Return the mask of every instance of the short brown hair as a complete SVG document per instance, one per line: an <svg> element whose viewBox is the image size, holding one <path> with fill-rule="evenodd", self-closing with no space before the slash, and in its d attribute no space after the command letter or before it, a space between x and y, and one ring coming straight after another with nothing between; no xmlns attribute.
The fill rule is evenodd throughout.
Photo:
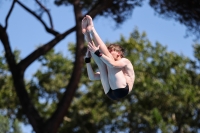
<svg viewBox="0 0 200 133"><path fill-rule="evenodd" d="M119 52L122 58L124 57L124 49L118 44L111 44L107 46L108 50L113 50Z"/></svg>

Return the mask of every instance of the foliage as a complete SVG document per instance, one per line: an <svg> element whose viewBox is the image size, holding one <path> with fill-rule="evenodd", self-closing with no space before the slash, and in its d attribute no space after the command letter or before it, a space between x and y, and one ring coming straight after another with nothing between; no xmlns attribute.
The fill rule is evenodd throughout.
<svg viewBox="0 0 200 133"><path fill-rule="evenodd" d="M14 122L11 121L13 120L11 120L6 116L0 115L0 121L1 119L0 124L1 133L22 133L22 131L20 127L19 128L19 124L18 120L14 120Z"/></svg>
<svg viewBox="0 0 200 133"><path fill-rule="evenodd" d="M9 89L13 88L16 95L19 101L20 106L16 106L16 112L12 112L25 121L30 123L36 133L42 133L46 132L51 133L57 132L65 114L68 110L72 102L72 100L75 95L76 91L79 87L80 83L83 65L83 58L87 48L84 45L84 37L81 30L81 21L85 14L90 15L93 19L97 16L102 16L106 17L109 15L119 24L126 20L130 15L135 7L141 6L142 0L131 0L127 1L111 0L98 0L93 1L83 0L55 0L56 5L60 5L64 4L72 6L74 9L74 14L75 21L74 26L64 30L63 34L53 27L54 25L50 10L44 5L45 1L34 0L35 3L40 10L34 10L19 0L13 0L4 19L4 24L0 24L0 39L4 49L4 58L10 74L10 79L4 79L0 85L4 86L3 82L9 82L11 87L7 86ZM18 60L17 61L16 56L12 50L12 45L9 40L11 39L7 30L10 23L14 23L14 21L9 22L16 5L24 11L35 18L36 18L36 22L40 22L47 34L51 34L53 36L50 40L46 40L47 43L30 52L30 54L22 59ZM58 53L55 60L48 62L51 57L47 53L51 51L57 44L74 31L76 32L75 52L73 63L62 59L62 56ZM40 60L47 67L37 72L29 83L26 82L24 78L24 73L29 66L36 60ZM63 64L70 65L67 70ZM15 97L14 95L11 99L12 101ZM65 14L64 12L60 12L61 14ZM48 16L43 17L44 14ZM7 94L10 95L11 91ZM11 79L13 86L11 85ZM4 99L7 99L3 96Z"/></svg>
<svg viewBox="0 0 200 133"><path fill-rule="evenodd" d="M199 117L200 101L199 95L200 91L199 82L200 78L197 67L194 67L194 63L197 66L197 62L191 60L183 55L179 55L173 52L168 52L167 48L158 43L153 46L147 38L145 33L140 34L136 29L126 41L123 36L119 42L126 50L126 55L131 61L133 63L136 75L136 79L133 90L126 98L118 102L114 102L107 98L104 93L101 85L99 81L91 82L84 87L84 91L81 91L82 95L74 100L73 104L65 118L65 122L60 130L60 133L67 131L76 133L91 132L146 132L156 132L160 130L165 133L172 132L182 132L182 131L190 133L195 132L199 129L198 122ZM197 43L196 47L200 45Z"/></svg>
<svg viewBox="0 0 200 133"><path fill-rule="evenodd" d="M12 118L15 113L14 119L16 116L16 112L21 109L20 106L16 106L19 105L19 101L18 100L12 84L13 81L10 73L8 69L8 67L6 63L6 59L5 59L2 54L0 57L0 99L1 97L0 104L0 109L5 111L4 114L8 116L8 117L12 119ZM20 59L19 54L21 53L17 50L14 51L14 52L17 62Z"/></svg>
<svg viewBox="0 0 200 133"><path fill-rule="evenodd" d="M126 49L126 56L133 64L136 75L136 79L133 90L126 98L118 102L114 102L107 98L103 91L100 81L92 82L88 80L86 69L82 69L83 75L77 92L75 96L71 107L66 115L59 131L60 133L69 132L79 133L88 132L134 132L155 132L159 130L163 132L195 132L199 129L198 122L199 118L200 100L199 82L200 78L198 71L198 61L199 63L198 52L199 44L194 44L194 50L196 61L188 58L183 55L179 55L173 52L167 51L167 48L158 43L154 45L148 40L145 33L140 34L136 29L126 41L122 35L121 39L117 42ZM71 75L69 72L72 71L73 65L73 61L63 56L62 53L52 50L38 59L41 65L40 69L36 72L31 80L27 81L27 88L28 92L40 113L40 115L47 119L53 112L64 91L63 90ZM6 73L7 68L3 57L1 57L1 71L4 72L4 77L1 78L1 109L8 109L13 116L20 116L18 111L14 107L20 104L15 100L17 96L9 94L13 92L10 84L11 80L8 72ZM71 44L69 46L70 51L74 54L75 45ZM92 67L97 71L97 67L92 60ZM9 101L9 105L5 103Z"/></svg>
<svg viewBox="0 0 200 133"><path fill-rule="evenodd" d="M7 133L9 130L9 121L7 117L2 117L4 116L0 115L1 120L0 127L1 131Z"/></svg>
<svg viewBox="0 0 200 133"><path fill-rule="evenodd" d="M98 0L93 1L89 0L55 0L56 5L72 5L74 9L75 26L70 28L62 33L59 33L54 27L50 12L40 1L35 0L36 4L40 7L41 12L46 13L49 18L44 21L42 16L18 0L12 2L11 6L5 18L4 25L0 24L0 39L4 48L3 54L0 58L0 96L2 100L0 102L0 107L12 121L17 118L25 123L29 122L32 126L35 132L40 133L48 132L51 133L57 132L61 123L60 133L67 130L70 132L115 132L122 131L126 132L130 131L141 132L154 132L160 129L164 132L168 132L172 131L179 132L193 132L197 131L199 124L199 75L197 70L199 67L199 44L194 45L195 52L194 52L196 60L192 60L181 55L171 52L167 52L167 48L158 43L155 46L151 44L144 34L140 35L138 31L134 31L130 38L126 40L122 37L118 43L122 45L127 51L127 57L133 62L136 74L136 79L134 89L130 95L122 101L114 103L107 98L102 90L100 82L89 82L87 78L85 68L83 68L83 58L85 50L83 36L81 32L81 20L86 13L94 17L102 15L106 17L111 16L119 25L131 15L133 9L142 4L142 0L130 0L126 1L112 0ZM46 41L47 43L33 51L26 57L22 59L17 58L19 53L12 51L8 33L9 21L13 9L16 4L22 8L28 13L37 19L43 26L47 33L53 35L52 40ZM157 1L153 0L149 3L159 14L163 14L174 18L187 26L189 30L199 31L199 10L197 10L200 2L194 1ZM56 53L51 49L73 31L76 31L76 40L72 55L74 52L74 60L72 61L65 57L60 53ZM41 63L41 68L34 75L30 82L24 79L24 73L30 64L37 60ZM49 19L50 27L46 24ZM65 121L62 124L63 116ZM75 91L79 88L78 92Z"/></svg>
<svg viewBox="0 0 200 133"><path fill-rule="evenodd" d="M39 113L47 119L55 110L56 104L58 103L62 96L65 89L65 85L68 84L73 66L72 61L70 61L66 56L65 58L61 52L56 53L53 49L50 51L45 55L39 58L39 60L38 60L41 65L39 70L35 73L30 82L27 83L29 93L31 98L36 104L36 108L41 111Z"/></svg>
<svg viewBox="0 0 200 133"><path fill-rule="evenodd" d="M47 1L42 1L34 0L35 4L40 8L36 11L19 0L15 0L11 2L7 15L5 15L4 24L0 24L0 39L4 49L4 55L3 59L7 61L5 65L10 73L5 76L0 77L0 85L4 87L4 83L11 82L5 88L9 90L1 89L2 93L6 92L6 95L12 95L11 99L7 100L8 96L2 95L3 99L2 104L4 109L3 103L10 101L15 104L10 106L11 113L16 115L18 118L30 123L36 133L45 133L43 132L53 133L57 132L65 114L69 108L76 91L79 87L82 73L83 63L83 58L87 48L84 45L84 37L81 30L81 19L87 14L94 18L101 15L106 16L111 15L114 20L119 24L129 17L134 8L141 5L142 0L118 1L120 0L97 0L99 1L78 0L54 1L57 5L65 3L72 6L74 9L74 15L75 21L74 26L64 30L63 34L54 28L53 19L50 10L43 4ZM15 11L14 8L16 5L25 10L22 10L37 19L35 21L40 23L47 33L53 36L50 40L45 41L47 43L30 52L30 54L22 59L18 60L12 49L12 46L8 32L9 23L15 23L9 21L12 16L11 14ZM72 32L76 32L75 52L73 63L71 61L63 59L61 55L58 53L55 59L51 59L51 62L48 62L52 55L51 50L61 41ZM48 67L38 71L28 84L24 78L24 73L29 66L36 60L41 60L39 61ZM16 95L18 100L14 101L10 100L16 99ZM45 18L42 14L48 15ZM13 92L17 92L13 95L11 93ZM61 14L65 14L64 12L60 12ZM14 91L10 91L12 87ZM15 103L19 100L19 104ZM69 66L65 66L66 63Z"/></svg>
<svg viewBox="0 0 200 133"><path fill-rule="evenodd" d="M116 22L119 24L123 22L130 17L134 8L142 5L142 2L145 0L123 0L125 1L117 0L81 0L80 5L84 11L84 12L88 12L89 11L93 8L98 8L97 5L105 5L103 4L107 3L111 5L111 8L107 8L105 11L101 12L100 13L99 15L107 17L111 17ZM71 0L55 0L55 4L59 6L62 5L67 5L67 6L72 4L74 2Z"/></svg>

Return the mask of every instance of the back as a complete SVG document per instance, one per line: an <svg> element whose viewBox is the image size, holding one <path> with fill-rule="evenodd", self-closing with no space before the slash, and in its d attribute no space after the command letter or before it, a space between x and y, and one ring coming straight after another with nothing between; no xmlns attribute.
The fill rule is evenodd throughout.
<svg viewBox="0 0 200 133"><path fill-rule="evenodd" d="M135 79L135 75L133 66L131 62L127 59L128 60L128 64L123 68L123 72L126 79L127 84L128 82L129 88L129 92L132 90Z"/></svg>

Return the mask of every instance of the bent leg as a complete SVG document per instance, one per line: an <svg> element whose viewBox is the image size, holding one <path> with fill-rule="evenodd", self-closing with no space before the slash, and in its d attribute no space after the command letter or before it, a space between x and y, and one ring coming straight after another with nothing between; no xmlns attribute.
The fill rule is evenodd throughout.
<svg viewBox="0 0 200 133"><path fill-rule="evenodd" d="M95 55L91 53L91 55L98 67L100 72L100 77L101 81L104 91L105 94L107 94L110 88L109 82L108 81L108 77L107 68L106 66L100 58ZM93 43L91 39L90 34L86 32L84 35L87 42Z"/></svg>
<svg viewBox="0 0 200 133"><path fill-rule="evenodd" d="M91 34L93 38L95 44L101 46L99 48L102 53L108 57L114 60L113 56L112 56L108 50L107 46L105 44L101 39L95 30L94 31L93 29Z"/></svg>
<svg viewBox="0 0 200 133"><path fill-rule="evenodd" d="M92 57L97 65L99 69L100 73L101 82L104 90L104 93L107 94L110 89L110 87L108 79L108 74L106 65L105 65L101 59L92 53L91 52Z"/></svg>
<svg viewBox="0 0 200 133"><path fill-rule="evenodd" d="M99 46L97 45L101 46L99 47L101 52L108 57L114 60L113 56L111 55L107 48L107 47L98 34L95 29L93 23L92 18L88 15L86 15L87 20L88 22L87 31L90 32L93 38L95 45Z"/></svg>

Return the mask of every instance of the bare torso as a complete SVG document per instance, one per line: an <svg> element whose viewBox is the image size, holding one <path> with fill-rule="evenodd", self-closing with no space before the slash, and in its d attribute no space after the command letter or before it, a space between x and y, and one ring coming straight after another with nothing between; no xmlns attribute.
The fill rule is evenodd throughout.
<svg viewBox="0 0 200 133"><path fill-rule="evenodd" d="M125 88L128 83L129 89L129 93L132 90L135 78L135 75L133 67L130 61L128 61L127 65L125 67L121 68L113 68L107 67L108 73L108 78L111 89L114 90L120 88Z"/></svg>

